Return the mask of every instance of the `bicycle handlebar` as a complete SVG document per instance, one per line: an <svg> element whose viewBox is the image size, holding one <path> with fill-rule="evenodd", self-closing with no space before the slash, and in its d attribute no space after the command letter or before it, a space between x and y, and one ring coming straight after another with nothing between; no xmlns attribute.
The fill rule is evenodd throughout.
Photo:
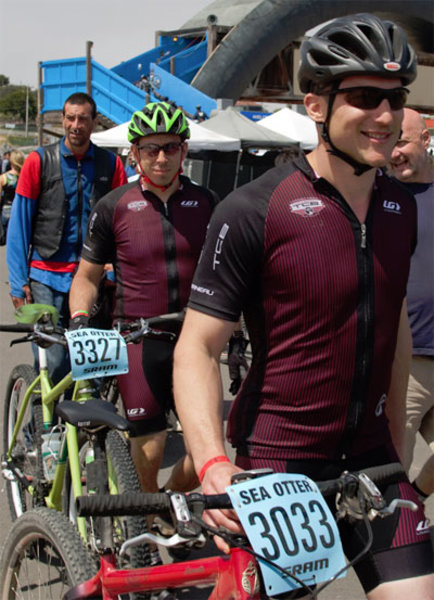
<svg viewBox="0 0 434 600"><path fill-rule="evenodd" d="M34 328L34 326L30 324L18 323L14 323L16 324L3 324L5 325L0 324L0 331L5 332L28 333L33 332Z"/></svg>
<svg viewBox="0 0 434 600"><path fill-rule="evenodd" d="M23 342L28 341L45 346L47 343L58 344L66 346L66 342L64 334L65 330L50 323L38 323L34 324L20 323L0 325L0 332L6 332L25 333L29 334L27 337L14 342ZM185 315L185 311L174 313L170 313L144 319L138 319L130 323L120 324L118 328L120 332L129 330L128 331L132 332L124 336L127 343L137 341L143 337L153 337L154 334L160 334L159 330L154 332L152 328L165 325L171 322L182 323ZM162 331L160 335L166 334L172 338L177 336L174 333Z"/></svg>
<svg viewBox="0 0 434 600"><path fill-rule="evenodd" d="M165 493L125 493L121 495L103 495L81 496L76 499L77 512L79 516L122 516L142 514L164 513L170 509L171 504L169 495ZM377 485L381 486L400 481L404 475L403 467L398 463L393 463L388 465L366 468L356 474L364 473ZM196 502L202 502L205 509L231 509L232 505L227 494L205 495L198 493L192 493L186 496L187 505L191 506ZM321 493L326 497L334 495L343 490L345 479L345 473L336 479L316 482ZM352 477L350 472L347 477Z"/></svg>

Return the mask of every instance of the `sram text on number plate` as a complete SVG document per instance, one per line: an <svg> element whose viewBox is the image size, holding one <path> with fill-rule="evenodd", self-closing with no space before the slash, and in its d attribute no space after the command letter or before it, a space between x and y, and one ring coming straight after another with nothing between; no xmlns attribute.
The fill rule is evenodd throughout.
<svg viewBox="0 0 434 600"><path fill-rule="evenodd" d="M252 547L256 553L285 569L284 573L263 560L258 560L264 579L267 595L273 595L292 590L301 586L291 574L310 586L328 579L344 567L346 563L336 523L326 502L313 481L304 475L279 473L256 478L229 486L226 490L231 500Z"/></svg>
<svg viewBox="0 0 434 600"><path fill-rule="evenodd" d="M88 379L110 375L123 374L128 372L128 360L126 343L122 336L116 330L104 330L89 328L84 328L74 331L70 331L65 333L68 345L73 380Z"/></svg>

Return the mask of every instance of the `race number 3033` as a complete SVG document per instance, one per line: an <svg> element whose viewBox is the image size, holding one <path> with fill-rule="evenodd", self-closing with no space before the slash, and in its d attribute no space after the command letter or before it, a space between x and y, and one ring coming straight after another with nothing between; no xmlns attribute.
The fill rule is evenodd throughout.
<svg viewBox="0 0 434 600"><path fill-rule="evenodd" d="M336 523L326 502L315 483L305 475L280 473L266 475L229 486L226 490L254 551L263 575L267 595L279 594L301 587L300 581L309 586L325 581L342 569L346 563L338 530Z"/></svg>
<svg viewBox="0 0 434 600"><path fill-rule="evenodd" d="M85 328L72 331L65 332L70 358L72 374L73 380L87 379L119 374L123 374L128 372L128 360L127 349L125 341L118 331L114 330L103 330L91 328Z"/></svg>

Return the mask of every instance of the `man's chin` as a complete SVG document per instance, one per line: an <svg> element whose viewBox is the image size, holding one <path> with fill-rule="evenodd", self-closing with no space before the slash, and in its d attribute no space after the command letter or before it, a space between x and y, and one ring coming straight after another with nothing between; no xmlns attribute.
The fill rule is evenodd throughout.
<svg viewBox="0 0 434 600"><path fill-rule="evenodd" d="M411 169L407 166L396 166L398 167L393 167L392 172L394 176L400 179L405 180L411 177L413 173Z"/></svg>

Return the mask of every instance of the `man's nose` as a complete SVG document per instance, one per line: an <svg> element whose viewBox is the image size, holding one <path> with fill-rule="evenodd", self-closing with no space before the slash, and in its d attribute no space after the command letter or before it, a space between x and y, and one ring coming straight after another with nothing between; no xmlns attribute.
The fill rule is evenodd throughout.
<svg viewBox="0 0 434 600"><path fill-rule="evenodd" d="M384 98L376 110L377 114L376 119L377 121L381 121L383 123L389 123L393 121L393 112L388 99Z"/></svg>
<svg viewBox="0 0 434 600"><path fill-rule="evenodd" d="M394 160L399 157L400 153L400 151L398 147L394 147L392 151L391 158L393 160Z"/></svg>
<svg viewBox="0 0 434 600"><path fill-rule="evenodd" d="M167 160L167 156L163 149L164 148L160 148L157 156L157 160L163 160L163 161Z"/></svg>

